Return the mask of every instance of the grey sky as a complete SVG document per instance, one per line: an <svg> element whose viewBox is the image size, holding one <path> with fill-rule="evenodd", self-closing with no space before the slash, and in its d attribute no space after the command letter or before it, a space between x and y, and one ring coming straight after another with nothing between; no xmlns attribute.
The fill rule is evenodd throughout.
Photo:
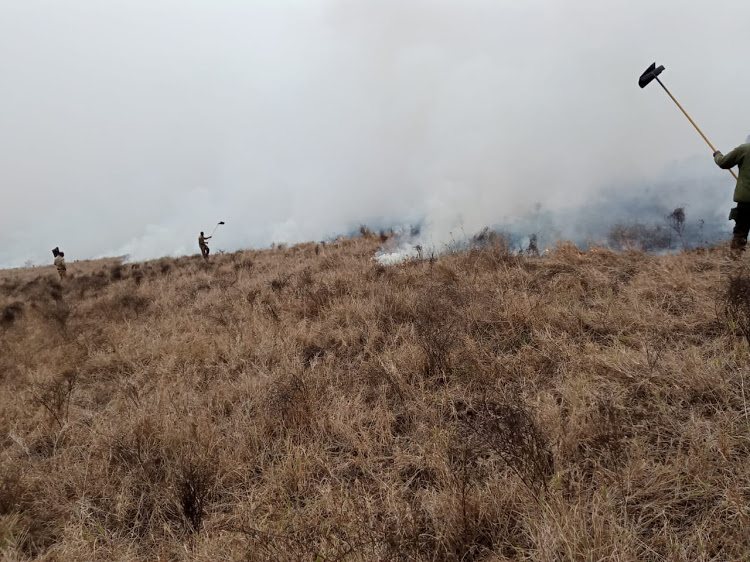
<svg viewBox="0 0 750 562"><path fill-rule="evenodd" d="M637 86L638 76L653 60L668 67L662 78L718 147L728 149L745 140L750 128L747 106L750 78L742 64L750 48L750 2L583 0L217 0L0 0L0 190L0 267L51 261L50 248L59 245L70 260L129 253L136 259L197 252L196 234L226 220L212 247L227 249L322 238L357 224L425 218L438 238L460 224L468 230L525 212L535 204L576 205L602 186L649 180L684 158L711 152L656 84L642 91ZM717 193L717 205L731 203L731 177L718 169L715 177L726 179L726 192Z"/></svg>

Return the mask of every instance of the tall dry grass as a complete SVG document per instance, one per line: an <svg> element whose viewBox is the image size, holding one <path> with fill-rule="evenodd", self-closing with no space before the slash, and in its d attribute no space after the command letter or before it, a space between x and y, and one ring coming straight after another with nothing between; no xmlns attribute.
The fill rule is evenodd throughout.
<svg viewBox="0 0 750 562"><path fill-rule="evenodd" d="M564 243L543 258L513 256L498 236L467 252L385 269L370 259L382 239L363 231L363 238L214 256L208 265L198 256L122 265L113 262L70 265L68 281L60 285L52 268L3 272L0 279L0 548L6 560L741 560L750 557L750 421L747 408L750 322L750 288L740 264L727 273L723 249L656 257L642 253L580 252Z"/></svg>

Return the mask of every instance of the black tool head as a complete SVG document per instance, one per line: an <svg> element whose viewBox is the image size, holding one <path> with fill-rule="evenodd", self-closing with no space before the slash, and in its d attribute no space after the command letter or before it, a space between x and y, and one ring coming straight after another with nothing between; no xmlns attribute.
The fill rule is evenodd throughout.
<svg viewBox="0 0 750 562"><path fill-rule="evenodd" d="M660 74L664 71L664 66L660 66L657 68L655 62L647 68L647 70L639 77L639 87L643 88L656 78Z"/></svg>

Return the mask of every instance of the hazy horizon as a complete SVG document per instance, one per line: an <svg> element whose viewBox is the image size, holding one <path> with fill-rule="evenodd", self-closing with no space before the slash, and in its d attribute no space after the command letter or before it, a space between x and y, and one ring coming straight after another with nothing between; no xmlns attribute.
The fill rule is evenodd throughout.
<svg viewBox="0 0 750 562"><path fill-rule="evenodd" d="M750 4L735 1L721 7L666 1L495 2L488 0L290 0L286 2L169 0L92 1L0 0L0 69L4 94L0 112L0 181L3 191L0 267L51 263L51 248L59 246L71 260L128 254L134 259L197 253L197 234L225 221L212 245L213 251L322 239L363 225L392 226L418 221L438 242L457 228L467 231L527 218L538 205L573 218L538 228L582 227L594 200L613 201L612 216L628 205L612 193L638 195L660 185L694 216L725 216L731 206L732 178L712 164L710 150L656 83L641 91L636 79L651 62L665 65L664 81L716 146L726 151L745 141L750 125L740 113L750 90L750 79L736 71L736 54L750 46L745 30Z"/></svg>

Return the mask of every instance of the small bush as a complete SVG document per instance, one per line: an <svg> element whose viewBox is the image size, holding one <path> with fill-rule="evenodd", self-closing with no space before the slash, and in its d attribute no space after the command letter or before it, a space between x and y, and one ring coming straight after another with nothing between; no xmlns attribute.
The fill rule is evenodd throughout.
<svg viewBox="0 0 750 562"><path fill-rule="evenodd" d="M175 492L187 528L191 533L200 531L205 514L205 509L214 479L214 475L208 464L191 459L182 462L177 470Z"/></svg>
<svg viewBox="0 0 750 562"><path fill-rule="evenodd" d="M297 285L299 289L305 289L311 287L314 283L313 273L311 268L307 267L299 274L298 278Z"/></svg>
<svg viewBox="0 0 750 562"><path fill-rule="evenodd" d="M22 315L24 308L24 303L17 301L3 307L0 311L0 325L4 328L8 328L13 325L16 320Z"/></svg>
<svg viewBox="0 0 750 562"><path fill-rule="evenodd" d="M304 431L308 428L313 412L311 393L307 383L300 375L292 374L274 382L267 395L266 405L269 416L267 420L266 433L275 436L283 435L291 431L295 433Z"/></svg>
<svg viewBox="0 0 750 562"><path fill-rule="evenodd" d="M146 311L149 307L150 303L150 299L142 295L131 293L123 293L117 301L117 305L120 310L129 310L135 312L136 315Z"/></svg>
<svg viewBox="0 0 750 562"><path fill-rule="evenodd" d="M254 264L253 260L249 258L245 258L247 259L242 259L234 263L233 267L235 271L239 272L240 271L252 271Z"/></svg>
<svg viewBox="0 0 750 562"><path fill-rule="evenodd" d="M124 276L123 273L123 269L122 265L118 264L111 268L110 273L110 277L112 281L118 281L122 280Z"/></svg>
<svg viewBox="0 0 750 562"><path fill-rule="evenodd" d="M5 469L0 471L0 517L7 515L19 509L25 494L25 489L21 470L15 467L2 467Z"/></svg>
<svg viewBox="0 0 750 562"><path fill-rule="evenodd" d="M93 274L78 275L71 280L70 287L77 292L79 297L83 298L87 292L96 293L108 286L110 282L110 277L101 271Z"/></svg>
<svg viewBox="0 0 750 562"><path fill-rule="evenodd" d="M721 297L724 312L727 316L730 322L750 344L750 280L742 273L730 276Z"/></svg>
<svg viewBox="0 0 750 562"><path fill-rule="evenodd" d="M497 454L516 474L528 489L536 496L547 490L548 480L554 473L553 457L546 439L538 427L530 413L521 402L514 403L496 402L483 398L476 408L468 408L460 413L460 418L478 447L483 447Z"/></svg>
<svg viewBox="0 0 750 562"><path fill-rule="evenodd" d="M55 302L44 308L44 316L54 324L58 326L61 330L65 330L67 327L68 320L71 314L71 308L65 301L55 301Z"/></svg>
<svg viewBox="0 0 750 562"><path fill-rule="evenodd" d="M55 378L48 382L37 384L34 391L34 397L37 404L45 409L51 417L61 428L68 422L70 405L72 396L77 384L77 373L73 371L68 371L60 376Z"/></svg>
<svg viewBox="0 0 750 562"><path fill-rule="evenodd" d="M686 215L683 207L678 207L666 217L668 226L675 232L679 239L684 249L685 239L684 235Z"/></svg>
<svg viewBox="0 0 750 562"><path fill-rule="evenodd" d="M420 346L424 354L424 363L422 373L426 378L435 379L446 382L451 366L451 352L455 345L457 337L455 330L456 315L453 307L433 288L433 293L420 300L416 308L414 319L414 325Z"/></svg>
<svg viewBox="0 0 750 562"><path fill-rule="evenodd" d="M270 282L270 287L273 291L277 292L281 291L289 285L289 280L290 280L289 276L280 276Z"/></svg>
<svg viewBox="0 0 750 562"><path fill-rule="evenodd" d="M137 286L140 286L142 282L144 275L141 269L139 267L138 269L134 269L131 274L131 276Z"/></svg>

